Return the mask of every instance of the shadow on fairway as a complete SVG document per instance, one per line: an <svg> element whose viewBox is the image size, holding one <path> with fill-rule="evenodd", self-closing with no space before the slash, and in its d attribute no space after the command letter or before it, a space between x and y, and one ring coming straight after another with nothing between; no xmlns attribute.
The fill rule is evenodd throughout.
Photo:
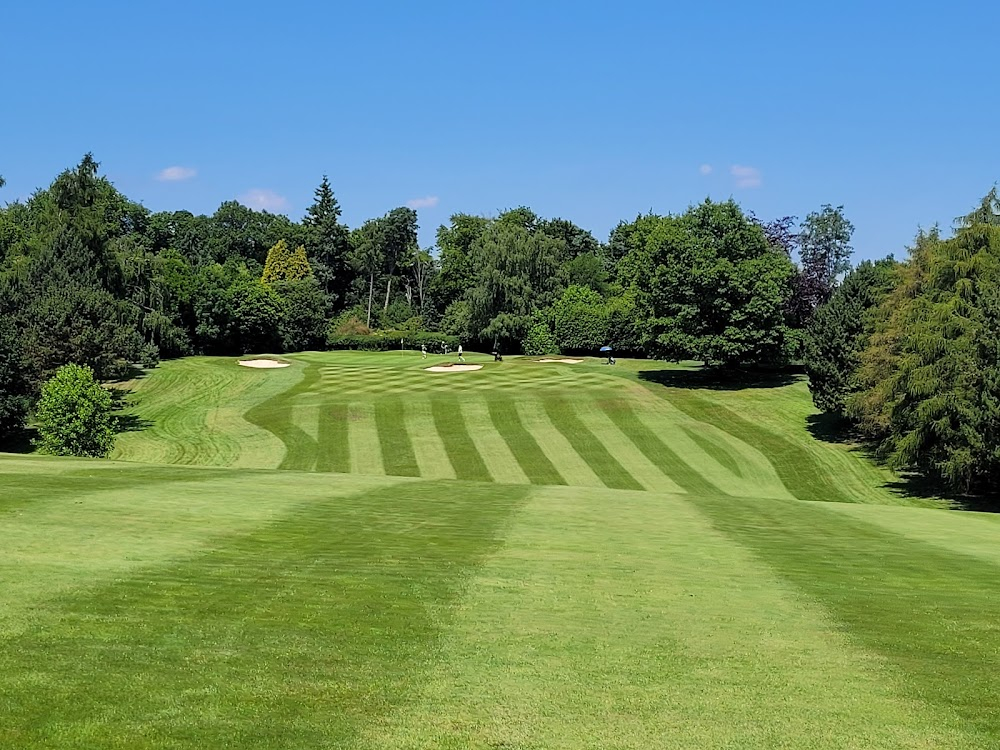
<svg viewBox="0 0 1000 750"><path fill-rule="evenodd" d="M776 388L794 384L803 378L800 372L792 368L774 370L710 367L702 367L697 369L672 369L641 371L637 374L641 381L655 383L666 387L686 389L737 390L756 388Z"/></svg>
<svg viewBox="0 0 1000 750"><path fill-rule="evenodd" d="M120 414L115 416L114 423L115 433L136 432L141 431L153 426L154 422L150 420L141 418L133 414Z"/></svg>

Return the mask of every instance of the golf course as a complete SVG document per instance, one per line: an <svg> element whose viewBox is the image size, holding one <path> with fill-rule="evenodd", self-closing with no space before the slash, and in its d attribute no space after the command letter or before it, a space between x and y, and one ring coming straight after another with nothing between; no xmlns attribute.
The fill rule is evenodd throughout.
<svg viewBox="0 0 1000 750"><path fill-rule="evenodd" d="M564 362L466 353L479 370L430 372L456 358L400 352L310 352L269 357L288 367L244 368L232 356L171 359L121 385L129 404L111 461L0 453L0 704L0 748L31 748L471 748L517 750L560 748L1000 748L1000 516L961 509L879 466L855 444L834 439L812 403L804 377L787 373L720 379L698 366L638 360Z"/></svg>

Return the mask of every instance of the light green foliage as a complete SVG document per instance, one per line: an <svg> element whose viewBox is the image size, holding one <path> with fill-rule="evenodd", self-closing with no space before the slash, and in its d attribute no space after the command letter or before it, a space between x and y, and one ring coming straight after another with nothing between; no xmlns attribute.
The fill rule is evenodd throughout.
<svg viewBox="0 0 1000 750"><path fill-rule="evenodd" d="M286 241L282 239L272 246L268 253L261 279L263 283L272 286L279 283L300 281L314 277L307 258L304 247L300 245L293 250L290 250Z"/></svg>
<svg viewBox="0 0 1000 750"><path fill-rule="evenodd" d="M598 293L587 287L573 285L567 288L561 296L552 306L552 316L555 339L560 350L564 352L585 352L594 353L603 345L608 343L608 313L604 301Z"/></svg>
<svg viewBox="0 0 1000 750"><path fill-rule="evenodd" d="M107 456L113 448L115 437L113 424L111 395L95 380L92 368L73 364L63 365L42 387L41 395L34 413L34 422L39 434L37 445L40 452L55 455L101 457Z"/></svg>
<svg viewBox="0 0 1000 750"><path fill-rule="evenodd" d="M521 345L525 355L533 356L551 354L555 354L559 352L559 345L555 337L546 323L542 322L537 322L530 327Z"/></svg>
<svg viewBox="0 0 1000 750"><path fill-rule="evenodd" d="M556 289L558 260L565 248L562 242L525 227L531 223L524 209L506 213L487 228L472 247L473 264L477 270L476 282L469 298L473 330L486 341L497 339L507 343L519 342L526 336L533 313L548 306Z"/></svg>

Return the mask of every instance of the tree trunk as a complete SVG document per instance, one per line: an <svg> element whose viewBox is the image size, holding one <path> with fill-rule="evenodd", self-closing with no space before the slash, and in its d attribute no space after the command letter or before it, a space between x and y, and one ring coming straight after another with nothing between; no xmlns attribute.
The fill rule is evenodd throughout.
<svg viewBox="0 0 1000 750"><path fill-rule="evenodd" d="M370 291L369 296L367 312L367 321L366 325L370 328L371 320L371 311L373 296L373 274L370 274L370 278L369 287Z"/></svg>
<svg viewBox="0 0 1000 750"><path fill-rule="evenodd" d="M390 275L387 281L387 287L384 308L384 312L386 311L389 303L390 292L391 286L392 276Z"/></svg>

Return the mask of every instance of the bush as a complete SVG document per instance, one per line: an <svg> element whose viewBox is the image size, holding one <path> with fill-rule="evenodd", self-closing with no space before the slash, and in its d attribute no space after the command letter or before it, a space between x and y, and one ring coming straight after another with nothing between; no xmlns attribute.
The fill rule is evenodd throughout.
<svg viewBox="0 0 1000 750"><path fill-rule="evenodd" d="M35 414L35 421L39 434L36 444L40 452L54 455L71 456L106 457L113 447L115 434L112 425L112 396L95 380L92 368L68 363L58 369L54 376L44 384Z"/></svg>
<svg viewBox="0 0 1000 750"><path fill-rule="evenodd" d="M594 352L607 342L608 328L608 315L604 302L598 293L589 288L575 285L567 288L561 297L555 303L552 309L555 339L561 353Z"/></svg>
<svg viewBox="0 0 1000 750"><path fill-rule="evenodd" d="M412 332L404 331L381 331L369 335L343 334L332 331L327 340L327 348L331 350L387 351L403 349L419 350L422 345L427 345L428 351L436 353L441 350L442 343L446 343L450 351L454 351L460 342L457 337L439 333L423 331Z"/></svg>
<svg viewBox="0 0 1000 750"><path fill-rule="evenodd" d="M531 327L522 343L524 354L534 356L558 353L558 346L555 338L545 323L537 323Z"/></svg>

